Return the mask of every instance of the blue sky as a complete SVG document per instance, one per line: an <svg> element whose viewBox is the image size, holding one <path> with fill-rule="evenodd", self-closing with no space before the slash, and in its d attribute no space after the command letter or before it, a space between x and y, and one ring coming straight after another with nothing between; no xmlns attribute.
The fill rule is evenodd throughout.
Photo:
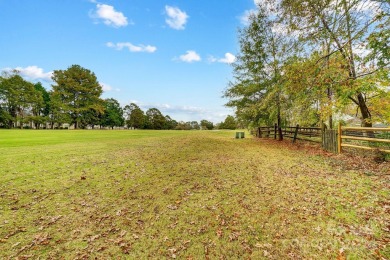
<svg viewBox="0 0 390 260"><path fill-rule="evenodd" d="M135 102L145 110L151 107L155 107L177 120L189 121L205 119L218 123L233 111L224 107L225 100L221 98L223 92L232 76L232 69L230 65L239 50L237 35L238 28L244 24L246 15L255 8L255 0L108 0L102 1L82 0L0 0L0 70L7 70L17 68L26 79L34 82L41 81L49 90L51 85L50 76L53 70L66 69L73 64L78 64L94 72L104 89L103 98L113 97L123 105Z"/></svg>

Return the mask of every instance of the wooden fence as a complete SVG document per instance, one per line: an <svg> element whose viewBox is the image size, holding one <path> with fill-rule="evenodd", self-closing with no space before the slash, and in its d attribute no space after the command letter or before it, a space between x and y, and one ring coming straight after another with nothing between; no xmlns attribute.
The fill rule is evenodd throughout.
<svg viewBox="0 0 390 260"><path fill-rule="evenodd" d="M282 133L283 137L290 138L292 139L292 142L295 142L297 140L303 140L316 142L320 143L322 135L321 128L317 127L302 127L298 125L296 126L290 126L282 127ZM272 137L275 139L277 138L279 134L277 130L277 124L273 125L275 126L258 127L257 131L256 136L260 137L268 137L268 138Z"/></svg>
<svg viewBox="0 0 390 260"><path fill-rule="evenodd" d="M333 129L327 129L323 128L322 133L322 148L327 151L334 153L338 153L338 131Z"/></svg>
<svg viewBox="0 0 390 260"><path fill-rule="evenodd" d="M277 124L276 124L273 126L258 127L256 134L256 136L262 138L262 137L266 137L270 138L272 135L275 140L278 134L277 131Z"/></svg>
<svg viewBox="0 0 390 260"><path fill-rule="evenodd" d="M338 130L338 152L341 153L343 147L355 148L359 149L370 150L378 150L386 153L390 153L390 128L383 128L361 127L346 127L339 125Z"/></svg>
<svg viewBox="0 0 390 260"><path fill-rule="evenodd" d="M321 128L317 127L302 127L298 125L294 126L296 127L288 126L282 128L283 136L288 138L292 138L293 143L297 140L302 140L316 142L320 143L321 141Z"/></svg>
<svg viewBox="0 0 390 260"><path fill-rule="evenodd" d="M342 147L346 147L369 150L377 150L390 153L390 128L375 128L353 127L342 127L340 124L337 130L315 127L308 127L292 126L282 127L282 131L283 137L291 138L293 143L297 140L303 140L321 143L324 150L335 153L342 153ZM278 135L277 124L273 126L258 127L257 129L256 136L261 138L265 137L277 139Z"/></svg>

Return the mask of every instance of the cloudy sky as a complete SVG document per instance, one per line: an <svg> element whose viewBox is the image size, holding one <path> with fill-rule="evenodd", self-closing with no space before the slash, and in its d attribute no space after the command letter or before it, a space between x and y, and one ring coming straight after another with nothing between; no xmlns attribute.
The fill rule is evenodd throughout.
<svg viewBox="0 0 390 260"><path fill-rule="evenodd" d="M223 92L232 76L231 64L238 52L237 29L245 24L246 17L255 7L256 0L103 0L0 0L0 70L18 69L23 77L34 82L41 81L46 88L50 89L52 83L50 77L53 70L66 69L73 64L78 64L94 72L104 89L104 98L113 97L123 105L135 102L145 110L155 106L164 114L169 114L173 119L187 121L206 119L215 122L221 121L229 114L233 114L231 110L223 106L227 101L221 98Z"/></svg>

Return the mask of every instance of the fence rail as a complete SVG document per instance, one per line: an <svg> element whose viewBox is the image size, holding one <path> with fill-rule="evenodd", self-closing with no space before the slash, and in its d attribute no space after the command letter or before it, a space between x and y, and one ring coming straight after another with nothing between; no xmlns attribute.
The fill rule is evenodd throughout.
<svg viewBox="0 0 390 260"><path fill-rule="evenodd" d="M360 127L343 127L339 124L338 135L338 152L341 153L342 151L342 147L354 148L368 150L378 150L386 153L390 153L390 128L382 128Z"/></svg>
<svg viewBox="0 0 390 260"><path fill-rule="evenodd" d="M316 142L320 143L322 134L321 133L321 128L317 127L302 127L298 125L296 126L286 126L281 128L283 137L290 138L292 138L292 141L295 142L295 140L303 140ZM256 135L259 137L269 137L273 136L275 140L279 135L279 134L277 130L277 126L275 123L275 126L270 126L258 127Z"/></svg>
<svg viewBox="0 0 390 260"><path fill-rule="evenodd" d="M283 137L291 138L293 143L298 140L317 142L322 144L323 149L335 153L341 153L343 147L350 148L354 148L368 150L378 150L386 153L390 153L390 128L353 127L342 127L340 123L337 130L316 127L286 126L281 128ZM266 126L257 128L256 136L260 137L277 138L279 134L277 130L278 128L276 123L274 126Z"/></svg>

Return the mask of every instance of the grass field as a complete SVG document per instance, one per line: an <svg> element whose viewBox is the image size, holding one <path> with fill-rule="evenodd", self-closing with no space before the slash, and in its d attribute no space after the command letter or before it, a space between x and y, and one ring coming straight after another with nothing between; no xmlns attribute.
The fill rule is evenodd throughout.
<svg viewBox="0 0 390 260"><path fill-rule="evenodd" d="M384 172L347 168L338 156L325 156L269 141L247 138L243 140L233 139L234 132L226 131L68 131L0 130L0 258L65 259L105 258L154 259L168 258L191 259L337 259L390 259L390 225L389 182Z"/></svg>

